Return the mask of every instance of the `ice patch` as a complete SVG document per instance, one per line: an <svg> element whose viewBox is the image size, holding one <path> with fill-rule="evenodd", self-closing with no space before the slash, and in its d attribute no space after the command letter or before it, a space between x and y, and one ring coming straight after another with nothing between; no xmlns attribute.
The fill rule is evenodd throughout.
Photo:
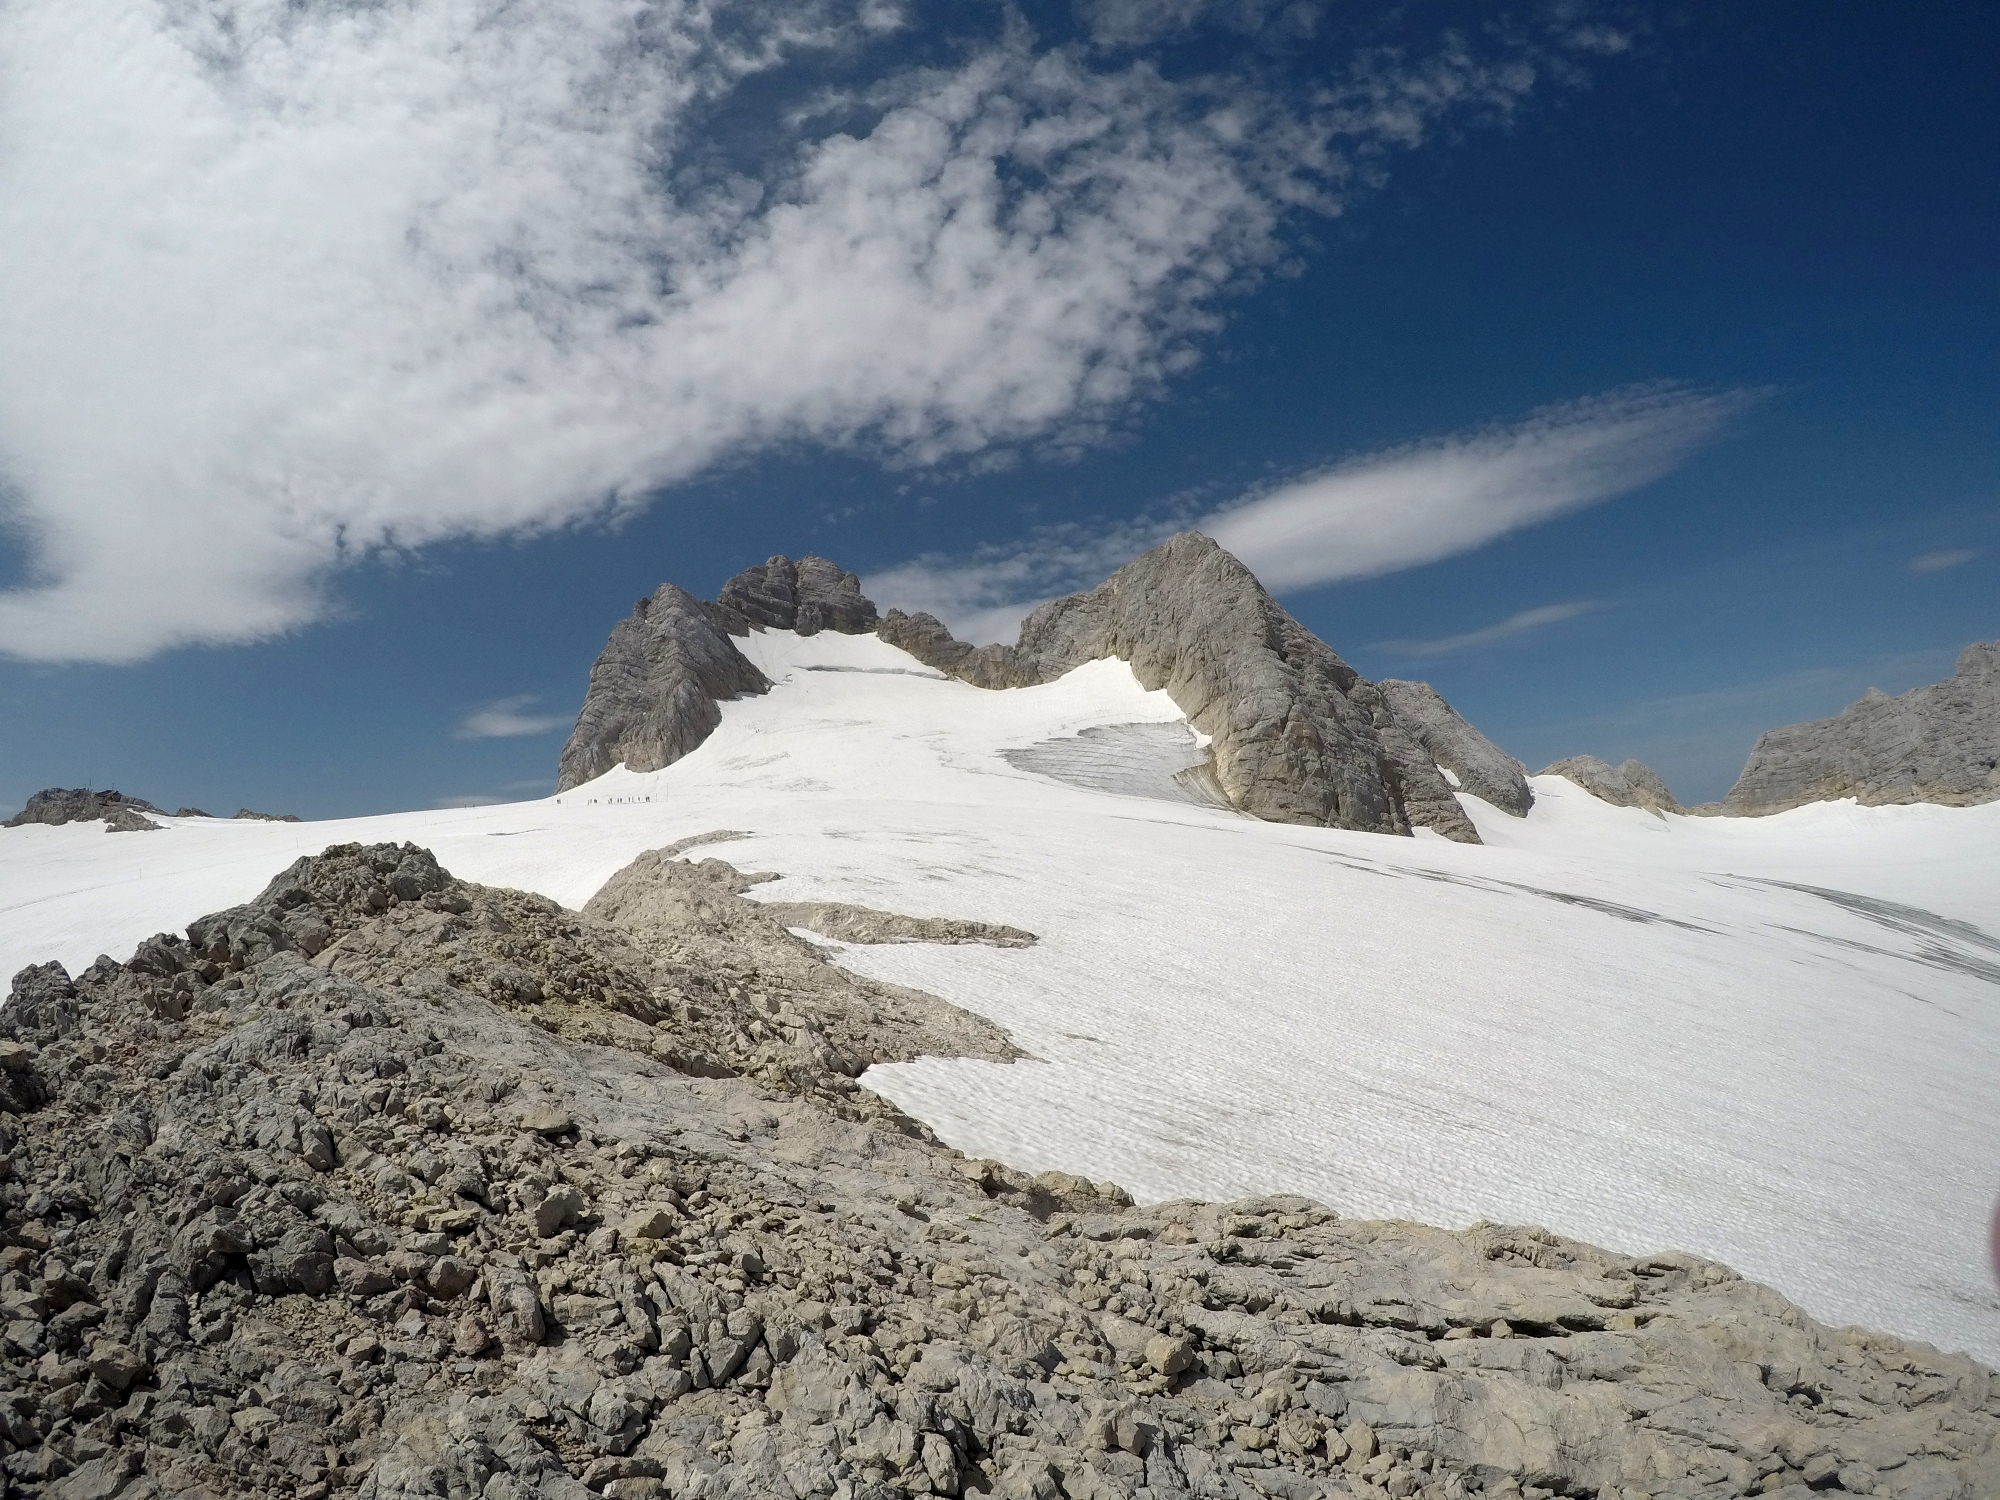
<svg viewBox="0 0 2000 1500"><path fill-rule="evenodd" d="M1090 727L1075 735L1049 739L1028 747L1001 750L1001 757L1014 767L1089 791L1212 807L1230 810L1193 730L1183 723L1137 723Z"/></svg>

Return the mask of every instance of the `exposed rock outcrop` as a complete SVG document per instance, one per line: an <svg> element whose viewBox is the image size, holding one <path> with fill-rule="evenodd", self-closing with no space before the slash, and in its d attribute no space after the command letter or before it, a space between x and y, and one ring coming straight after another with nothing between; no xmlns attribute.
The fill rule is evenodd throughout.
<svg viewBox="0 0 2000 1500"><path fill-rule="evenodd" d="M930 616L889 612L877 633L935 668L982 687L1008 687L1052 680L1084 662L1110 656L1124 658L1147 689L1165 689L1196 728L1211 736L1214 777L1233 807L1266 820L1406 834L1414 823L1467 843L1479 837L1458 803L1424 735L1452 745L1487 744L1432 692L1420 733L1400 721L1388 693L1363 678L1277 604L1240 562L1203 535L1177 535L1120 569L1096 589L1043 605L1024 622L1017 646L970 648ZM1445 733L1444 716L1461 725Z"/></svg>
<svg viewBox="0 0 2000 1500"><path fill-rule="evenodd" d="M796 562L780 554L731 578L720 590L712 613L731 635L746 635L751 628L786 630L810 637L825 629L847 634L866 634L878 624L876 606L861 593L859 579L824 558L809 556Z"/></svg>
<svg viewBox="0 0 2000 1500"><path fill-rule="evenodd" d="M1971 1361L1877 1334L1821 1327L1775 1294L1686 1254L1616 1255L1530 1228L1354 1222L1295 1196L1136 1207L1112 1185L963 1158L848 1077L871 1052L901 1057L920 1034L993 1039L989 1026L930 997L906 1012L827 964L741 893L754 877L650 855L608 885L592 918L534 896L455 881L420 848L344 846L292 866L255 900L71 977L53 963L22 971L0 1021L0 1468L9 1493L58 1497L482 1497L486 1500L873 1500L987 1494L1003 1500L1463 1500L1560 1496L1659 1500L1842 1493L1963 1500L2000 1492L2000 1380Z"/></svg>
<svg viewBox="0 0 2000 1500"><path fill-rule="evenodd" d="M1615 768L1596 756L1579 755L1556 762L1536 774L1563 776L1604 801L1617 806L1639 808L1662 813L1682 813L1686 811L1657 774L1636 759L1628 759Z"/></svg>
<svg viewBox="0 0 2000 1500"><path fill-rule="evenodd" d="M72 822L105 819L125 808L137 814L158 813L160 809L142 799L129 797L115 790L95 791L84 789L48 788L33 794L22 811L0 826L17 827L35 824L60 826Z"/></svg>
<svg viewBox="0 0 2000 1500"><path fill-rule="evenodd" d="M592 667L586 696L573 732L561 752L557 782L559 792L589 781L622 763L635 771L659 770L697 747L721 720L717 701L766 691L770 683L735 647L709 607L674 585L664 584L613 629L607 646Z"/></svg>
<svg viewBox="0 0 2000 1500"><path fill-rule="evenodd" d="M163 826L149 818L128 803L116 807L109 811L104 819L107 832L152 831L163 831Z"/></svg>
<svg viewBox="0 0 2000 1500"><path fill-rule="evenodd" d="M559 759L557 791L567 791L621 764L640 772L662 769L699 746L720 722L719 702L768 690L769 683L729 640L754 628L865 634L876 625L876 606L861 595L858 579L822 558L791 559L778 555L727 580L713 605L665 582L614 628L605 649L593 665L582 709Z"/></svg>
<svg viewBox="0 0 2000 1500"><path fill-rule="evenodd" d="M1853 797L1864 806L1929 802L1962 807L2000 799L2000 641L1966 646L1950 679L1891 697L1874 689L1835 717L1771 730L1760 736L1737 782L1722 801L1723 813L1761 816L1816 801Z"/></svg>
<svg viewBox="0 0 2000 1500"><path fill-rule="evenodd" d="M1456 713L1428 683L1385 679L1376 684L1397 722L1442 769L1457 777L1457 788L1519 818L1531 810L1534 798L1524 767Z"/></svg>
<svg viewBox="0 0 2000 1500"><path fill-rule="evenodd" d="M302 821L297 815L285 814L274 814L254 811L247 808L240 808L233 818L239 820L246 820L296 823ZM195 816L203 816L196 812Z"/></svg>

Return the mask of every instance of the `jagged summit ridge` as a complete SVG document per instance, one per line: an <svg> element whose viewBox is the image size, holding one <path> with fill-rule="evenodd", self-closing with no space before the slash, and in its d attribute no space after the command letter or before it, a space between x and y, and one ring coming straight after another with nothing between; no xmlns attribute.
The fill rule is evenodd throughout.
<svg viewBox="0 0 2000 1500"><path fill-rule="evenodd" d="M892 610L879 618L854 577L823 559L776 557L729 580L711 606L667 584L612 633L561 761L558 789L574 787L621 763L637 771L656 770L694 749L720 721L718 701L769 687L762 675L728 640L753 628L874 634L932 667L979 688L998 690L1048 683L1087 662L1114 656L1129 662L1143 687L1166 690L1194 726L1212 739L1210 771L1231 807L1266 820L1402 834L1422 825L1465 843L1479 838L1439 766L1448 767L1466 790L1518 816L1533 802L1521 768L1462 719L1427 684L1370 683L1278 605L1243 565L1205 536L1184 532L1128 564L1094 589L1043 605L1024 623L1017 645L977 647L956 640L935 617Z"/></svg>
<svg viewBox="0 0 2000 1500"><path fill-rule="evenodd" d="M1959 655L1952 678L1892 697L1874 689L1835 717L1772 729L1758 738L1741 775L1722 803L1722 811L1742 815L1766 815L1810 802L1852 797L1865 806L1923 802L1966 807L2000 799L2000 641L1969 644Z"/></svg>

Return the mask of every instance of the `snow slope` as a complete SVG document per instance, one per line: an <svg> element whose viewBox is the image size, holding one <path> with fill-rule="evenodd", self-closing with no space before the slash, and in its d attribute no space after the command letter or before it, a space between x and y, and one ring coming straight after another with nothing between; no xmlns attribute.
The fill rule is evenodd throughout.
<svg viewBox="0 0 2000 1500"><path fill-rule="evenodd" d="M1669 819L1603 804L1560 779L1537 779L1537 809L1523 822L1466 798L1486 847L1261 824L1212 806L1176 769L1199 754L1170 699L1142 691L1121 662L1097 662L1045 687L990 694L941 677L872 637L760 635L747 648L779 686L768 696L725 705L722 726L695 754L657 774L615 772L554 800L303 825L183 821L161 834L106 835L99 824L0 831L0 965L55 958L72 967L255 893L288 860L336 841L406 839L429 845L454 873L579 903L639 851L714 828L747 832L699 853L786 875L756 894L1002 921L1042 935L1029 950L910 945L843 951L852 968L935 992L1006 1025L1035 1060L1009 1065L933 1059L873 1070L867 1080L969 1153L1118 1180L1143 1198L1300 1190L1354 1215L1529 1222L1630 1251L1677 1247L1724 1260L1829 1320L1878 1326L2000 1362L2000 1307L1984 1259L1985 1226L2000 1163L2000 808L1812 806L1763 820Z"/></svg>

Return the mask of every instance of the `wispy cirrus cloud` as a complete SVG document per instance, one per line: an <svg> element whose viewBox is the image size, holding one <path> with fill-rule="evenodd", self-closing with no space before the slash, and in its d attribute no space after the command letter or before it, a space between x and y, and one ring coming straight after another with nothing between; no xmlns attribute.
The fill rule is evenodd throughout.
<svg viewBox="0 0 2000 1500"><path fill-rule="evenodd" d="M1951 570L1975 560L1982 555L1981 549L1947 549L1927 552L1911 558L1905 565L1906 571L1918 574L1928 574Z"/></svg>
<svg viewBox="0 0 2000 1500"><path fill-rule="evenodd" d="M1601 609L1602 601L1583 600L1559 603L1523 610L1491 625L1469 631L1437 638L1388 640L1376 643L1368 649L1395 656L1428 659L1498 644Z"/></svg>
<svg viewBox="0 0 2000 1500"><path fill-rule="evenodd" d="M925 557L869 577L876 598L909 610L924 609L982 639L999 639L1041 600L1088 584L1179 529L1201 530L1236 556L1276 592L1383 574L1439 560L1642 487L1667 473L1715 436L1760 394L1752 391L1706 392L1675 385L1650 385L1546 407L1518 422L1428 440L1358 457L1276 484L1214 510L1176 509L1092 526L1070 525L1043 529L1016 543L986 547L964 558Z"/></svg>
<svg viewBox="0 0 2000 1500"><path fill-rule="evenodd" d="M742 0L721 7L628 0L405 0L390 6L321 0L106 0L83 28L66 0L14 0L0 9L0 525L26 564L25 581L0 593L0 652L27 660L133 661L174 645L258 640L322 618L339 568L453 538L517 535L614 516L721 462L777 444L841 445L919 466L1026 444L1085 445L1194 358L1220 298L1274 262L1299 211L1334 212L1386 159L1453 123L1506 116L1570 59L1602 55L1571 24L1369 53L1293 89L1223 65L1175 79L1149 59L1036 36L1009 10L938 8L954 33L895 50L916 9L892 0Z"/></svg>
<svg viewBox="0 0 2000 1500"><path fill-rule="evenodd" d="M544 734L569 725L571 718L565 715L528 712L539 699L534 695L523 694L505 697L468 712L454 729L454 737L462 739L480 739L522 737Z"/></svg>

